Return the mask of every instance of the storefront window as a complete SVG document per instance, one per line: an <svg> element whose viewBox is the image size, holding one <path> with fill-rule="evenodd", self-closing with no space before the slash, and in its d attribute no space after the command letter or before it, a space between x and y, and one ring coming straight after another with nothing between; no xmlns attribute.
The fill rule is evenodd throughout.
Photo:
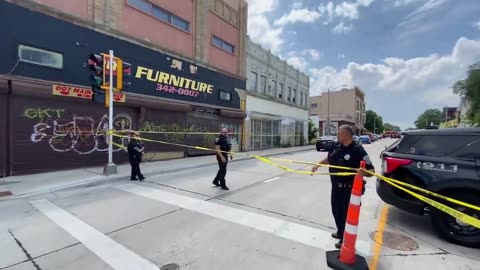
<svg viewBox="0 0 480 270"><path fill-rule="evenodd" d="M251 146L255 149L265 149L277 147L280 147L280 136L281 138L280 129L280 120L266 120L254 119L251 123L252 127L251 128L252 132L251 139Z"/></svg>
<svg viewBox="0 0 480 270"><path fill-rule="evenodd" d="M241 125L236 123L228 122L222 122L221 127L222 128L227 128L229 132L229 136L231 144L234 145L238 145L240 141Z"/></svg>

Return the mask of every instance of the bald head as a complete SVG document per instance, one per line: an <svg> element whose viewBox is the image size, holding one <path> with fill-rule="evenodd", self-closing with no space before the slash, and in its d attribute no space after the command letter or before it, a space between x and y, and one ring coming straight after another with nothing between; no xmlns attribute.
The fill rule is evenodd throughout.
<svg viewBox="0 0 480 270"><path fill-rule="evenodd" d="M226 128L222 128L221 130L221 134L225 136L229 135L228 134L228 129Z"/></svg>
<svg viewBox="0 0 480 270"><path fill-rule="evenodd" d="M346 125L341 125L339 128L339 130L343 130L346 134L346 135L350 135L348 136L353 137L355 134L354 130L352 126L348 125L344 124Z"/></svg>
<svg viewBox="0 0 480 270"><path fill-rule="evenodd" d="M350 145L352 143L354 134L355 134L354 131L353 127L349 125L341 125L339 128L339 130L337 136L338 142L339 142L346 146Z"/></svg>

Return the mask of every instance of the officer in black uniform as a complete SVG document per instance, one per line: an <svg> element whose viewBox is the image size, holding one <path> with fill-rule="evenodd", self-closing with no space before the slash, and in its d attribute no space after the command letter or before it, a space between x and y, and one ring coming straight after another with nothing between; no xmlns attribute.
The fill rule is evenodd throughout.
<svg viewBox="0 0 480 270"><path fill-rule="evenodd" d="M218 162L219 168L218 172L215 178L212 183L216 186L220 186L224 190L230 190L226 185L225 174L226 176L227 170L228 158L229 154L225 152L228 152L231 150L231 145L230 141L228 137L228 130L225 128L223 128L220 135L215 142L215 147L217 151L216 157ZM221 151L226 151L224 152L220 152ZM232 159L231 155L230 156Z"/></svg>
<svg viewBox="0 0 480 270"><path fill-rule="evenodd" d="M354 133L353 127L346 125L342 125L337 135L338 143L329 150L327 158L319 162L321 164L327 164L355 168L359 168L362 160L366 161L366 169L370 171L374 172L374 168L368 154L362 146L355 143L353 139ZM337 229L337 232L332 234L333 238L339 239L339 242L335 244L335 248L341 248L345 227L350 199L353 182L355 176L338 176L332 175L331 178L332 187L331 196L331 206ZM329 173L340 172L352 172L352 171L333 168L329 168ZM372 175L363 171L357 170L367 177L371 177ZM312 168L312 172L315 172L319 166L317 165ZM364 182L363 192L365 192L365 180Z"/></svg>
<svg viewBox="0 0 480 270"><path fill-rule="evenodd" d="M139 132L135 132L129 142L127 149L128 151L129 161L131 165L131 176L130 180L133 181L140 180L138 181L143 181L145 178L142 174L140 170L140 164L142 157L144 149L144 147L139 138ZM138 180L137 178L138 175Z"/></svg>

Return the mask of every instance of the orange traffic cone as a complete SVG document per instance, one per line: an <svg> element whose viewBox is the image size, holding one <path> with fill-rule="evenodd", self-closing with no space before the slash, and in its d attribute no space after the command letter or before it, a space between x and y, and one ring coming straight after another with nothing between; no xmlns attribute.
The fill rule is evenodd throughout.
<svg viewBox="0 0 480 270"><path fill-rule="evenodd" d="M344 235L344 241L342 245L341 250L327 251L326 255L327 259L327 265L331 268L337 270L368 270L369 268L365 258L359 255L355 254L355 246L357 235L357 231L359 220L363 182L363 176L358 172L354 179L347 217ZM365 161L361 161L361 169L365 168Z"/></svg>

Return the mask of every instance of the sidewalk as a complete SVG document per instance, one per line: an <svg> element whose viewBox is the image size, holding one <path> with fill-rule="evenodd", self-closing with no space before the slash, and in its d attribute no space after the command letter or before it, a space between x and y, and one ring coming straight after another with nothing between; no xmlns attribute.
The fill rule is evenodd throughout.
<svg viewBox="0 0 480 270"><path fill-rule="evenodd" d="M78 186L91 184L102 181L102 182L122 180L130 177L130 166L127 162L126 164L117 165L117 174L109 176L103 176L103 166L61 171L19 176L13 176L4 178L0 178L0 200L19 198L52 191ZM142 163L142 173L147 177L153 175L166 173L189 169L197 168L218 163L213 155L208 156L202 156ZM315 149L314 145L285 148L277 148L257 151L243 152L242 153L251 155L272 156ZM243 155L234 155L232 162L253 158Z"/></svg>

